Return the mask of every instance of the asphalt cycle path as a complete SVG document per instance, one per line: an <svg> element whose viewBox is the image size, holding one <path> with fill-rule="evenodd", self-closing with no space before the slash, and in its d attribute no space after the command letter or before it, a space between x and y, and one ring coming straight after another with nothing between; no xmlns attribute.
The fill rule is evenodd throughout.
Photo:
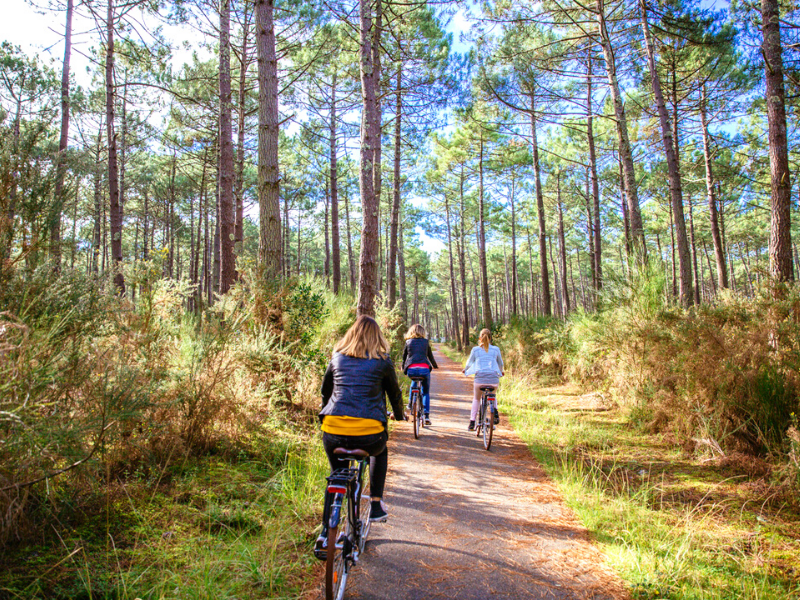
<svg viewBox="0 0 800 600"><path fill-rule="evenodd" d="M385 496L390 520L372 526L366 549L348 581L345 597L350 600L410 600L444 598L452 600L522 599L623 599L628 597L621 582L605 564L604 559L557 490L502 416L488 453L474 431L467 431L472 394L472 380L462 376L460 365L436 351L436 359L441 368L432 372L432 427L426 427L415 441L410 423L396 424L390 440L389 471ZM502 415L502 389L498 397Z"/></svg>

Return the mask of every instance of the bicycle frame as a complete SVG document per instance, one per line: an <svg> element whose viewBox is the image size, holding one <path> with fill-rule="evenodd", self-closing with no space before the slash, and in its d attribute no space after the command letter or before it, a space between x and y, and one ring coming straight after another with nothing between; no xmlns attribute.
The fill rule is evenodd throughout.
<svg viewBox="0 0 800 600"><path fill-rule="evenodd" d="M330 507L328 523L329 528L338 527L341 521L341 508L344 496L348 496L350 509L347 517L358 537L361 533L356 525L359 517L357 500L360 496L364 470L368 464L369 458L358 459L350 458L351 466L334 471L327 479L326 498L325 503ZM354 467L351 462L357 462Z"/></svg>

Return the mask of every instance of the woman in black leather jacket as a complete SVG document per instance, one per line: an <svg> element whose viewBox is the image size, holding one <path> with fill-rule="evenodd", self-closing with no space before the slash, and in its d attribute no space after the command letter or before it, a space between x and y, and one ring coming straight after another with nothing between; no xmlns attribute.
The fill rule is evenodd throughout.
<svg viewBox="0 0 800 600"><path fill-rule="evenodd" d="M438 368L429 342L425 337L425 330L419 323L411 326L405 336L406 342L403 353L403 372L410 376L422 377L423 395L423 404L424 416L426 425L430 425L430 374L431 368Z"/></svg>
<svg viewBox="0 0 800 600"><path fill-rule="evenodd" d="M334 454L335 448L362 449L371 454L370 469L371 521L386 521L387 515L382 498L388 466L388 454L386 445L388 440L386 402L387 394L396 420L404 420L402 393L392 361L389 357L390 347L375 320L362 314L336 345L322 384L322 409L319 414L322 424L322 440L332 471L347 467L347 461ZM320 557L327 546L327 529L325 525L314 551Z"/></svg>

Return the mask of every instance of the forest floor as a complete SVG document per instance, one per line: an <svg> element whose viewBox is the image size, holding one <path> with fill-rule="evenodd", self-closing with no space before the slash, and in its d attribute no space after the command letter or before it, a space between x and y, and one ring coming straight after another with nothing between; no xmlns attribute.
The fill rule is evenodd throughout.
<svg viewBox="0 0 800 600"><path fill-rule="evenodd" d="M461 375L461 365L437 352L436 358L441 368L432 375L432 426L424 429L419 439L415 440L409 423L395 426L390 442L389 469L385 498L390 515L388 523L373 526L366 550L348 583L347 598L353 600L405 600L443 598L465 600L506 599L627 599L624 583L616 577L554 485L503 416L489 453L475 433L467 431L472 394L472 380Z"/></svg>

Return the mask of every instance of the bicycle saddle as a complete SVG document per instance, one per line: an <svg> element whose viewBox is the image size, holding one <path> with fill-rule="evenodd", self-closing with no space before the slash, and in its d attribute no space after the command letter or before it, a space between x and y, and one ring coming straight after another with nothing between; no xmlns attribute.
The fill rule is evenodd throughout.
<svg viewBox="0 0 800 600"><path fill-rule="evenodd" d="M480 389L482 391L491 391L495 390L495 386L481 386Z"/></svg>
<svg viewBox="0 0 800 600"><path fill-rule="evenodd" d="M361 449L353 449L351 450L339 447L334 450L334 454L339 455L343 455L348 456L354 458L365 458L369 457L369 453Z"/></svg>

